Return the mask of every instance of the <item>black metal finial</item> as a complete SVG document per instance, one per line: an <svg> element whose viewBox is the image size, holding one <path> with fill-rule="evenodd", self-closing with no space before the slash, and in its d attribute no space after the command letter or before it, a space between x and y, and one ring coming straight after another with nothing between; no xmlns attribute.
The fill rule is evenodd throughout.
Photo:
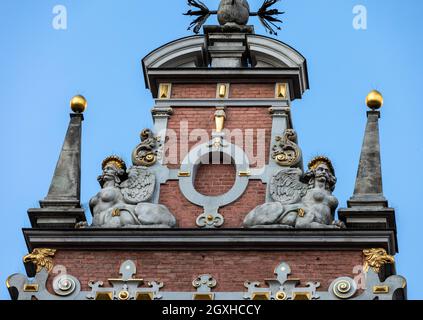
<svg viewBox="0 0 423 320"><path fill-rule="evenodd" d="M188 0L188 4L191 8L192 7L200 9L195 11L190 9L188 12L184 13L184 15L193 16L197 16L197 18L193 21L191 23L188 28L188 30L194 29L193 30L193 32L197 34L199 33L201 28L207 20L212 14L217 14L217 11L210 11L206 5L201 1L193 0Z"/></svg>
<svg viewBox="0 0 423 320"><path fill-rule="evenodd" d="M274 9L270 8L275 4L281 0L265 0L261 8L255 13L250 13L250 16L258 16L261 23L270 34L277 35L277 31L274 30L275 27L277 30L281 30L281 26L280 28L276 23L283 23L281 20L275 17L276 16L284 14L286 12L282 12L277 9L273 8Z"/></svg>
<svg viewBox="0 0 423 320"><path fill-rule="evenodd" d="M275 17L285 13L271 7L281 0L265 0L260 9L256 12L250 12L248 2L247 0L221 0L219 7L219 11L211 11L201 0L186 0L189 6L199 10L193 10L191 9L183 15L198 17L189 25L188 30L193 30L194 33L198 34L209 17L216 14L224 17L223 21L223 25L228 24L238 24L241 17L245 18L246 13L248 12L250 16L257 16L264 27L265 27L266 31L273 35L277 35L277 30L282 30L276 23L282 23L282 21ZM246 17L243 21L248 21L248 14ZM222 25L222 19L219 19L219 20Z"/></svg>

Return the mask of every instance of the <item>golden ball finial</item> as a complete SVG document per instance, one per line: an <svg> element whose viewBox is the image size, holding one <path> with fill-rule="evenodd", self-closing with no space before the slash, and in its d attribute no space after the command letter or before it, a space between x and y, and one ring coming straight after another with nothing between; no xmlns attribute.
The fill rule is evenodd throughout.
<svg viewBox="0 0 423 320"><path fill-rule="evenodd" d="M373 90L367 95L366 99L366 103L369 108L373 110L375 110L379 109L383 106L384 100L382 94L378 91L377 90Z"/></svg>
<svg viewBox="0 0 423 320"><path fill-rule="evenodd" d="M75 96L71 99L70 104L72 111L76 113L83 113L85 110L87 106L87 101L84 96L80 95L76 95L78 96Z"/></svg>

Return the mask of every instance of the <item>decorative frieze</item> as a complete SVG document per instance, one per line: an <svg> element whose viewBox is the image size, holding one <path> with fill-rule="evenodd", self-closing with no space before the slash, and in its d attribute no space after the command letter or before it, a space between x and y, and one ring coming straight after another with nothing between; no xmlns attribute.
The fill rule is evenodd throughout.
<svg viewBox="0 0 423 320"><path fill-rule="evenodd" d="M291 278L291 267L285 262L280 263L275 269L275 279L264 280L267 286L263 287L256 281L245 281L246 292L221 292L213 291L217 284L217 280L212 274L204 274L199 276L192 281L192 286L197 290L193 292L174 292L162 291L165 285L164 283L157 281L148 282L146 287L142 287L145 280L136 278L137 270L135 262L129 259L121 264L120 271L121 278L108 278L109 287L105 287L102 281L89 281L90 292L82 292L79 280L71 275L61 274L53 279L53 293L48 291L46 285L48 278L48 266L42 268L31 280L22 275L12 275L7 281L7 285L13 299L20 300L42 299L47 300L377 300L391 300L397 295L405 294L406 282L403 277L394 275L381 282L382 267L386 264L390 264L394 259L382 249L369 249L364 251L365 264L363 268L362 281L346 277L336 278L330 285L328 291L319 291L321 283L313 281L308 281L305 286L301 286L301 279ZM374 266L380 269L377 273Z"/></svg>

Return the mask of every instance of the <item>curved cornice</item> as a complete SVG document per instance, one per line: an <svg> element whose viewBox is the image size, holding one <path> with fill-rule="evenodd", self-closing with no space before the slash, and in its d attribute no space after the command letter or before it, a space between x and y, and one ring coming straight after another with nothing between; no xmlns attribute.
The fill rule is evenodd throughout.
<svg viewBox="0 0 423 320"><path fill-rule="evenodd" d="M149 53L143 60L143 69L147 88L154 90L157 86L151 82L150 75L150 71L183 69L192 71L199 70L204 73L205 69L210 69L210 58L208 53L207 40L207 35L200 35L196 36L191 36L179 39L166 44ZM272 69L299 70L297 82L299 87L295 91L300 92L301 96L309 87L306 59L296 50L288 45L278 40L259 35L249 34L246 38L247 45L246 50L251 62L251 67L240 69L240 71L265 69L270 70Z"/></svg>

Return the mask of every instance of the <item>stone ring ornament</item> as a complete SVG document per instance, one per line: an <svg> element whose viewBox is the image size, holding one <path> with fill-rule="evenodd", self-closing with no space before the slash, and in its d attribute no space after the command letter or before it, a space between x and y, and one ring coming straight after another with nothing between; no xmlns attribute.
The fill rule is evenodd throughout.
<svg viewBox="0 0 423 320"><path fill-rule="evenodd" d="M200 193L195 189L195 180L198 169L202 164L209 163L210 157L221 160L221 154L225 160L230 160L236 168L236 173L249 172L250 170L248 157L243 149L233 144L225 143L218 148L209 147L213 144L209 142L198 146L190 151L190 152L183 161L179 172L191 173L179 177L179 186L184 197L194 204L203 207L204 213L199 216L196 221L197 225L202 228L216 228L222 226L224 222L224 217L218 212L220 208L232 203L239 199L247 189L249 181L249 176L240 174L237 174L234 186L225 194L218 196L207 196Z"/></svg>
<svg viewBox="0 0 423 320"><path fill-rule="evenodd" d="M119 300L124 301L129 300L130 296L129 292L127 290L123 290L119 292L118 297Z"/></svg>
<svg viewBox="0 0 423 320"><path fill-rule="evenodd" d="M283 300L287 300L288 297L286 293L282 291L281 291L277 293L276 296L276 300L283 301Z"/></svg>
<svg viewBox="0 0 423 320"><path fill-rule="evenodd" d="M357 286L356 282L352 279L347 277L343 277L336 280L332 283L330 287L329 292L332 292L337 298L345 300L351 298L356 294L357 290Z"/></svg>
<svg viewBox="0 0 423 320"><path fill-rule="evenodd" d="M75 292L75 290L79 287L79 283L77 279L72 276L68 275L57 276L53 281L53 289L56 294L63 297L68 296Z"/></svg>

